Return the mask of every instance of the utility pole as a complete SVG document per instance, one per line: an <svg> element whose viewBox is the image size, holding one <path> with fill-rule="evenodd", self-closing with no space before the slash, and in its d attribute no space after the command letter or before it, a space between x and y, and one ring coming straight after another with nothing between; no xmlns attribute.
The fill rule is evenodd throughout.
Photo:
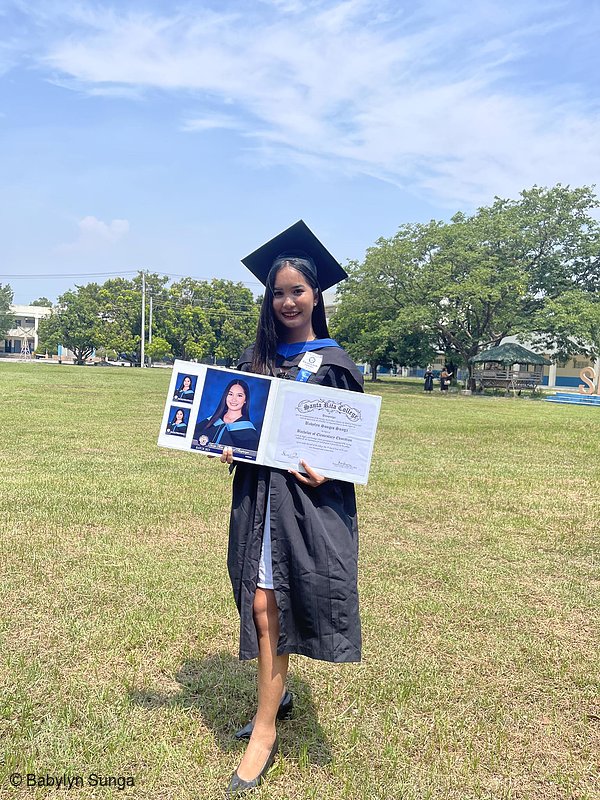
<svg viewBox="0 0 600 800"><path fill-rule="evenodd" d="M149 330L148 343L151 344L152 342L152 328L153 306L153 296L150 290L149 309ZM149 366L152 367L152 360L149 356Z"/></svg>
<svg viewBox="0 0 600 800"><path fill-rule="evenodd" d="M145 273L146 272L142 271L142 297L141 320L141 362L140 366L143 368L145 365L145 290Z"/></svg>

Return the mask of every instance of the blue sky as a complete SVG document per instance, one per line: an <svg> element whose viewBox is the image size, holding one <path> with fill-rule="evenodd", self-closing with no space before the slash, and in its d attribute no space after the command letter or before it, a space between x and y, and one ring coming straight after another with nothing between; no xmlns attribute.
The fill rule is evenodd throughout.
<svg viewBox="0 0 600 800"><path fill-rule="evenodd" d="M85 274L148 270L166 274L251 281L239 258L301 217L341 261L363 258L366 248L405 222L449 217L457 210L470 211L498 196L513 197L532 184L597 184L600 175L599 4L591 0L561 2L411 1L345 0L271 0L176 3L125 0L115 3L0 0L0 283L10 283L20 304L45 294L53 300L70 286L96 279Z"/></svg>

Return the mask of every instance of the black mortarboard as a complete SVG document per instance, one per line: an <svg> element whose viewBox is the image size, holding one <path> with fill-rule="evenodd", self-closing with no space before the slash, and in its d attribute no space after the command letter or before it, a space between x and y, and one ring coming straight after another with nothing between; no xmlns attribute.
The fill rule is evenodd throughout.
<svg viewBox="0 0 600 800"><path fill-rule="evenodd" d="M324 291L347 277L347 273L302 220L300 220L242 259L242 263L265 285L270 271L274 261L281 255L292 257L309 257L314 261L317 273L316 277L320 288Z"/></svg>

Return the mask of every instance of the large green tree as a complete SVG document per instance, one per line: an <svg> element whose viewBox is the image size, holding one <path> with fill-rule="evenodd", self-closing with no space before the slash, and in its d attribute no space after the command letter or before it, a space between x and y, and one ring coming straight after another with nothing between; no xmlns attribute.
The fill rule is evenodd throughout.
<svg viewBox="0 0 600 800"><path fill-rule="evenodd" d="M102 345L104 349L134 363L139 362L141 355L142 301L142 277L141 273L131 280L116 278L108 280L100 287L99 297L100 305L99 311L102 321ZM145 343L149 339L150 309L150 297L153 301L152 329L153 335L164 335L166 311L165 304L168 298L168 293L165 287L168 279L155 273L146 273L144 279L146 290L145 325Z"/></svg>
<svg viewBox="0 0 600 800"><path fill-rule="evenodd" d="M13 292L9 284L5 285L0 284L0 336L4 336L14 323L14 315L10 312L10 308L13 298Z"/></svg>
<svg viewBox="0 0 600 800"><path fill-rule="evenodd" d="M241 284L223 280L203 281L185 278L166 289L167 278L153 273L144 273L146 296L144 336L148 355L157 358L170 355L188 359L224 359L229 366L254 336L259 310L251 292ZM74 351L78 363L83 363L95 349L116 354L133 362L139 362L141 349L142 305L142 273L132 280L113 278L100 285L92 283L61 295L52 316L40 325L40 349L55 349L60 343ZM151 300L152 304L152 331L154 347L148 349Z"/></svg>
<svg viewBox="0 0 600 800"><path fill-rule="evenodd" d="M168 309L165 321L166 338L170 343L176 356L183 358L196 358L200 360L221 359L229 366L254 337L259 313L259 309L250 291L243 284L216 278L209 282L185 278L170 286Z"/></svg>
<svg viewBox="0 0 600 800"><path fill-rule="evenodd" d="M59 344L74 352L76 364L83 364L92 354L95 349L103 345L103 327L101 315L100 287L94 282L66 292L59 297L55 309L50 317L41 321L38 330L39 342L37 348L41 351L45 350L56 351Z"/></svg>
<svg viewBox="0 0 600 800"><path fill-rule="evenodd" d="M569 339L568 320L563 313L561 328L547 328L547 310L557 303L564 309L564 295L576 291L588 303L593 303L599 287L600 228L591 211L599 205L590 187L570 188L559 185L550 189L537 187L524 191L517 200L496 199L491 206L480 208L474 215L456 214L449 223L403 224L394 237L379 240L367 253L365 260L352 275L353 281L369 299L370 308L363 312L363 329L384 335L398 320L403 330L431 337L438 350L447 354L448 358L470 367L469 359L481 350L500 343L507 335L522 334L531 338L544 334L546 345L556 344L560 335L563 347L570 341L571 352L577 352L578 342ZM345 292L338 313L345 314L344 303L356 305L356 301ZM369 325L374 312L379 318L379 327ZM582 315L571 315L573 325Z"/></svg>

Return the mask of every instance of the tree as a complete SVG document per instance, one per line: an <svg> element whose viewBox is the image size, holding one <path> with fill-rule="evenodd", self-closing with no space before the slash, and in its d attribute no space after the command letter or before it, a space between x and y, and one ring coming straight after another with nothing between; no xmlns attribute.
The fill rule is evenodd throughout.
<svg viewBox="0 0 600 800"><path fill-rule="evenodd" d="M103 345L103 330L100 312L100 287L94 283L78 286L75 291L67 291L58 298L57 306L50 317L41 321L38 332L39 339L38 350L56 350L59 344L73 351L77 364L83 364L92 354L95 349Z"/></svg>
<svg viewBox="0 0 600 800"><path fill-rule="evenodd" d="M559 361L564 361L574 354L586 355L593 359L600 358L600 298L597 293L593 294L575 289L566 292L557 298L549 300L538 314L536 325L538 332L533 335L533 343L547 348L552 347L555 351L554 355Z"/></svg>
<svg viewBox="0 0 600 800"><path fill-rule="evenodd" d="M177 357L204 360L209 358L225 360L227 367L237 358L254 336L259 314L259 309L250 291L240 283L219 279L200 281L190 278L185 278L171 285L169 292L169 308L165 323L166 337Z"/></svg>
<svg viewBox="0 0 600 800"><path fill-rule="evenodd" d="M361 270L357 263L353 262L347 267L349 278L337 289L340 299L329 325L332 334L356 361L369 363L372 381L377 380L377 371L380 366L388 366L392 364L394 346L391 335L391 321L396 308L385 301L385 296L379 297L377 288Z"/></svg>
<svg viewBox="0 0 600 800"><path fill-rule="evenodd" d="M99 312L102 320L102 345L108 351L112 351L133 363L139 362L141 355L141 332L142 278L140 274L132 280L120 278L109 279L100 287L99 296L100 308ZM147 342L149 319L149 299L151 295L154 301L153 318L153 334L164 334L165 304L168 295L165 285L168 279L155 273L146 273L145 278L146 287L145 336Z"/></svg>
<svg viewBox="0 0 600 800"><path fill-rule="evenodd" d="M200 359L215 358L224 359L228 365L240 354L255 331L259 310L251 292L242 285L223 280L202 281L186 278L166 289L167 278L154 273L145 273L146 303L144 338L148 343L150 298L153 302L153 347L147 343L145 349L150 357L159 358L174 355L179 358ZM100 286L94 283L61 295L52 316L40 325L40 348L54 348L62 344L75 352L78 363L83 363L95 349L105 352L113 352L132 362L140 361L141 339L142 273L131 280L120 278L110 279Z"/></svg>
<svg viewBox="0 0 600 800"><path fill-rule="evenodd" d="M9 284L5 285L0 284L0 336L4 336L14 325L14 316L10 311L13 298L13 292Z"/></svg>
<svg viewBox="0 0 600 800"><path fill-rule="evenodd" d="M188 304L183 304L169 308L166 319L166 338L172 348L173 352L177 358L205 360L213 353L216 345L216 339L211 327L206 310L201 307Z"/></svg>
<svg viewBox="0 0 600 800"><path fill-rule="evenodd" d="M353 274L356 290L368 296L369 306L361 310L362 322L353 321L354 329L373 336L384 347L390 330L372 324L373 312L389 320L401 320L403 330L431 337L438 350L471 369L470 359L481 350L499 344L507 335L524 334L530 337L545 332L548 345L560 336L564 347L570 340L573 353L579 345L568 334L567 320L563 313L560 329L543 329L548 322L547 312L567 292L578 291L592 304L599 289L600 227L589 211L599 205L590 187L571 189L559 184L551 189L536 187L522 192L518 200L496 199L492 206L480 208L474 215L456 214L449 223L403 224L393 238L380 240L368 251L364 262ZM356 308L356 301L350 296L346 302ZM347 293L342 295L342 307Z"/></svg>
<svg viewBox="0 0 600 800"><path fill-rule="evenodd" d="M147 344L146 349L146 355L153 360L159 361L164 359L173 355L171 345L164 339L160 337L153 337L152 342Z"/></svg>
<svg viewBox="0 0 600 800"><path fill-rule="evenodd" d="M30 305L35 306L52 308L52 302L46 297L43 296L33 301L32 301Z"/></svg>
<svg viewBox="0 0 600 800"><path fill-rule="evenodd" d="M423 331L419 330L405 331L392 329L392 353L393 361L396 365L404 367L410 367L425 366L434 360L436 353L435 349L432 345L430 336Z"/></svg>
<svg viewBox="0 0 600 800"><path fill-rule="evenodd" d="M535 186L531 189L521 192L519 200L513 201L496 199L491 211L500 215L506 220L504 231L507 245L526 271L530 281L530 291L535 296L556 298L566 291L577 289L593 294L600 291L600 224L589 212L600 206L600 202L591 187L572 188L558 184L550 189Z"/></svg>

